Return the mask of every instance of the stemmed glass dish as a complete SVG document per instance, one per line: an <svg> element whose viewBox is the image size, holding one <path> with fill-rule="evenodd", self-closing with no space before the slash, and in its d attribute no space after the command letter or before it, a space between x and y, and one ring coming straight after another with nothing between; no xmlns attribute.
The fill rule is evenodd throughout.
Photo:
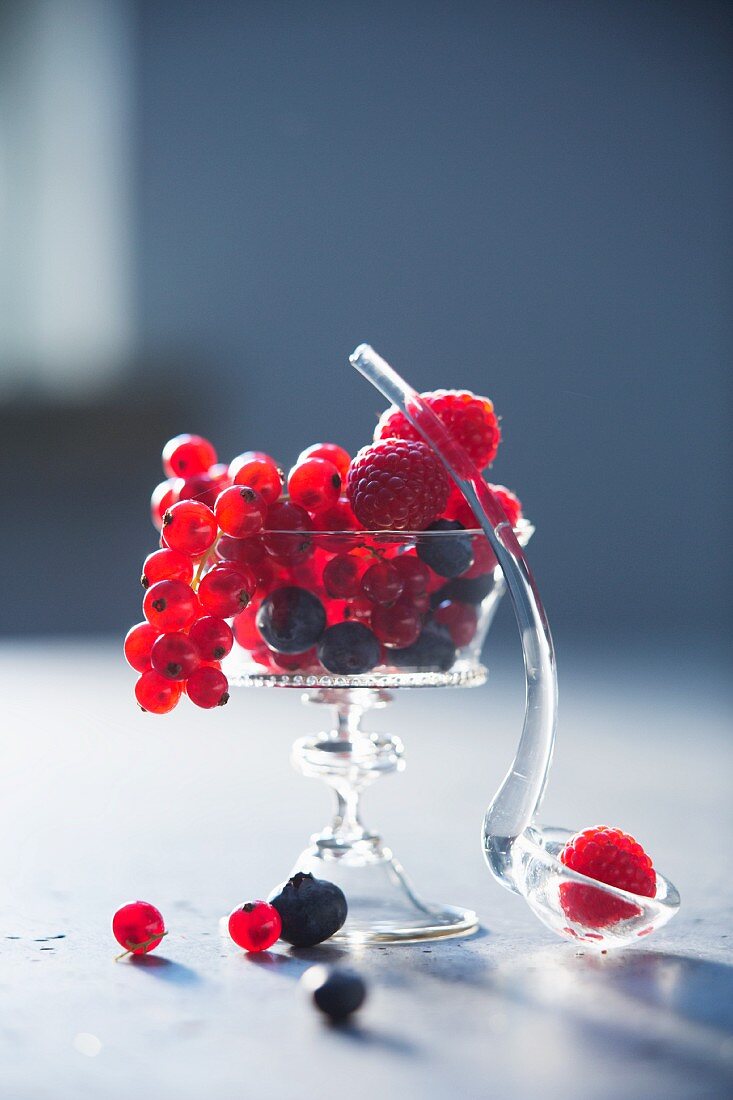
<svg viewBox="0 0 733 1100"><path fill-rule="evenodd" d="M483 531L477 530L414 532L268 532L267 538L277 537L280 557L297 559L288 566L287 586L308 594L294 596L292 607L315 599L324 611L322 633L305 652L277 653L264 645L265 638L273 639L266 609L259 600L234 621L236 643L224 666L232 686L298 688L305 702L330 706L334 717L323 731L295 742L292 761L304 775L323 779L336 793L334 820L318 833L296 861L293 871L310 871L341 886L349 902L349 918L337 938L352 943L403 941L468 934L478 927L475 912L464 908L425 902L414 892L403 870L378 834L361 821L361 793L381 776L404 769L403 743L397 736L363 732L360 721L368 710L387 705L395 689L426 687L469 687L484 683L487 673L481 661L481 649L506 585ZM389 592L376 591L377 601L365 600L362 595L341 599L330 596L323 580L347 554L362 574L374 564L391 563L408 581L397 605L388 603ZM347 638L343 652L323 650L323 627L340 622L367 622L383 643L375 653L363 652ZM526 520L518 520L516 536L525 545L534 530ZM279 643L286 649L297 643L281 638ZM445 572L423 569L426 561ZM429 577L423 591L417 575ZM461 567L462 575L444 575ZM469 557L476 564L466 569Z"/></svg>

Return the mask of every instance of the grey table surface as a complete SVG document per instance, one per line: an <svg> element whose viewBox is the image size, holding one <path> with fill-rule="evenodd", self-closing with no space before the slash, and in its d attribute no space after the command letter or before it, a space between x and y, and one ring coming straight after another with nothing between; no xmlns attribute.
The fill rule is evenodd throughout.
<svg viewBox="0 0 733 1100"><path fill-rule="evenodd" d="M392 708L373 714L370 726L399 732L407 745L408 769L367 792L367 819L380 827L425 896L478 908L483 930L465 941L342 950L332 945L296 953L280 945L264 958L250 959L219 934L219 918L238 902L261 895L285 877L296 855L330 812L326 788L294 773L287 764L291 739L322 725L318 710L300 707L297 692L237 691L228 707L211 715L182 706L168 720L142 715L131 705L131 678L112 644L0 646L1 748L0 805L0 1097L15 1100L197 1097L232 1093L270 1098L415 1097L715 1097L733 1094L733 961L730 948L733 753L727 699L703 663L655 664L588 655L561 667L562 706L558 749L543 818L570 827L613 822L635 833L683 894L680 916L643 947L609 956L581 955L543 929L520 899L500 889L484 867L478 839L482 812L511 759L521 720L521 669L503 665L481 690L404 692ZM370 997L353 1028L328 1028L309 1004L298 981L308 965L347 958L369 981ZM171 931L156 955L140 963L116 962L109 921L116 907L137 896L157 904Z"/></svg>

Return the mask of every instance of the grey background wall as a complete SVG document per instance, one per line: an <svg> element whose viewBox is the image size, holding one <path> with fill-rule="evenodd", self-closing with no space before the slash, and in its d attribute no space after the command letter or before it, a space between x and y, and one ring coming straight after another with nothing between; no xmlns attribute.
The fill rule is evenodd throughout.
<svg viewBox="0 0 733 1100"><path fill-rule="evenodd" d="M137 561L153 544L145 498L158 477L158 444L176 430L201 430L228 456L249 447L268 448L287 464L307 442L329 437L355 449L369 438L380 401L344 364L355 343L368 338L421 388L464 385L490 395L504 418L504 441L493 474L517 490L538 530L531 554L559 641L625 639L663 646L723 638L728 622L731 214L732 6L716 2L312 3L198 3L160 0L124 5L129 22L131 239L134 339L130 362L111 395L58 404L15 395L0 406L5 440L2 474L5 538L16 548L14 579L2 596L4 633L118 631L137 616ZM42 532L50 521L54 531L52 570ZM693 566L702 543L706 565Z"/></svg>

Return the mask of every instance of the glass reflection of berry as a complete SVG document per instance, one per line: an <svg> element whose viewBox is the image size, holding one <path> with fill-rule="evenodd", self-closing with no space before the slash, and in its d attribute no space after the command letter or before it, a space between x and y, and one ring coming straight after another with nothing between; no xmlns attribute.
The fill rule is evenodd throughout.
<svg viewBox="0 0 733 1100"><path fill-rule="evenodd" d="M293 871L340 885L349 902L348 919L336 938L351 942L383 942L468 934L478 926L473 911L421 901L381 838L361 822L360 795L375 779L405 767L400 739L361 730L363 713L388 703L395 688L475 686L486 680L480 651L505 586L493 552L464 500L454 489L442 464L394 409L379 420L374 441L352 457L337 443L319 443L304 449L287 477L274 459L263 452L245 451L224 468L210 443L198 436L179 436L164 447L164 482L154 491L151 512L162 543L143 563L144 621L131 629L124 644L127 660L140 675L135 693L142 709L161 714L171 711L184 696L203 709L214 709L228 702L230 686L296 688L308 702L330 706L335 719L323 732L296 742L293 761L303 774L322 778L336 794L336 815L297 860ZM438 391L424 396L483 466L494 459L501 435L491 402L464 391ZM517 536L524 544L533 532L512 492L497 486Z"/></svg>

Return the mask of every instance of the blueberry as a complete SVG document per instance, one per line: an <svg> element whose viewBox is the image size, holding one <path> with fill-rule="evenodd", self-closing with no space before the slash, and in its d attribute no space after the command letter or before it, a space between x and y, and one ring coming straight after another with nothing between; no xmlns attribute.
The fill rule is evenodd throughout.
<svg viewBox="0 0 733 1100"><path fill-rule="evenodd" d="M272 894L269 900L280 915L282 923L281 939L297 947L308 947L316 945L334 935L344 924L348 912L345 896L339 887L327 881L314 878L312 874L298 872L286 883Z"/></svg>
<svg viewBox="0 0 733 1100"><path fill-rule="evenodd" d="M424 671L435 671L444 672L449 670L453 664L456 656L456 648L448 632L437 624L428 621L417 640L411 645L405 648L391 650L392 663L399 668L412 668Z"/></svg>
<svg viewBox="0 0 733 1100"><path fill-rule="evenodd" d="M465 572L474 562L471 536L453 537L443 536L421 538L418 542L417 553L419 558L440 576L455 577ZM460 522L440 519L430 524L425 532L449 532L466 530Z"/></svg>
<svg viewBox="0 0 733 1100"><path fill-rule="evenodd" d="M352 969L317 966L308 971L304 977L305 984L312 992L314 1002L318 1009L335 1021L343 1021L364 1003L367 991L365 982L359 974Z"/></svg>
<svg viewBox="0 0 733 1100"><path fill-rule="evenodd" d="M318 641L326 625L326 614L322 602L308 590L293 585L275 590L263 602L257 614L256 624L265 642L276 652L290 654L303 653Z"/></svg>
<svg viewBox="0 0 733 1100"><path fill-rule="evenodd" d="M318 657L323 666L330 672L340 675L354 675L369 671L379 663L381 656L381 646L373 632L363 624L354 622L342 622L325 630L318 645Z"/></svg>
<svg viewBox="0 0 733 1100"><path fill-rule="evenodd" d="M493 572L488 572L477 577L471 578L456 577L431 596L431 606L436 607L443 601L448 599L471 604L479 604L493 588Z"/></svg>

